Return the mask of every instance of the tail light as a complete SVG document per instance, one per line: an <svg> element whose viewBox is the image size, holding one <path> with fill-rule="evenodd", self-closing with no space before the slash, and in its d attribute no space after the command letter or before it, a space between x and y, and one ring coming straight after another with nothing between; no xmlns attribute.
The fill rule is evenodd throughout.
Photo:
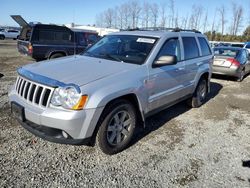
<svg viewBox="0 0 250 188"><path fill-rule="evenodd" d="M28 49L28 53L31 54L32 54L33 50L33 48L31 44L29 42Z"/></svg>
<svg viewBox="0 0 250 188"><path fill-rule="evenodd" d="M231 62L232 65L230 66L240 67L240 62L233 58L228 58L227 61Z"/></svg>

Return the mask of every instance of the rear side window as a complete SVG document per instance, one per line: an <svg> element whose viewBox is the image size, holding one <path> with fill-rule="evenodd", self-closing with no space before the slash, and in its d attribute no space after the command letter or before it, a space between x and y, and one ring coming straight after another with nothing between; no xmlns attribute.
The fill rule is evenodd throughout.
<svg viewBox="0 0 250 188"><path fill-rule="evenodd" d="M199 57L199 51L196 41L197 40L193 37L182 37L184 49L184 56L185 60L191 59L194 58Z"/></svg>
<svg viewBox="0 0 250 188"><path fill-rule="evenodd" d="M250 49L250 44L247 44L246 47L248 49Z"/></svg>
<svg viewBox="0 0 250 188"><path fill-rule="evenodd" d="M199 37L198 38L200 45L203 57L204 56L211 55L211 52L207 42L205 38Z"/></svg>
<svg viewBox="0 0 250 188"><path fill-rule="evenodd" d="M162 56L173 55L175 55L177 57L177 61L180 61L181 59L180 48L180 44L178 38L171 38L173 39L168 39L162 47L159 53L156 58L157 59Z"/></svg>
<svg viewBox="0 0 250 188"><path fill-rule="evenodd" d="M35 41L46 42L70 42L71 40L71 36L70 32L66 31L54 30L38 29L40 30L36 30L36 32L34 34L33 38Z"/></svg>

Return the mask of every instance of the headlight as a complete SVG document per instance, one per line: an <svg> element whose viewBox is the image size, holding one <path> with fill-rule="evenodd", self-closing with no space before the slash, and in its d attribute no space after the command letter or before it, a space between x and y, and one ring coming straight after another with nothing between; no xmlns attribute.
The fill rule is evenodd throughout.
<svg viewBox="0 0 250 188"><path fill-rule="evenodd" d="M81 95L81 94L75 86L68 86L61 88L63 87L56 88L52 96L51 103L52 104L56 106L61 106L67 109L69 109L78 110L83 108L87 100L87 96L85 95Z"/></svg>

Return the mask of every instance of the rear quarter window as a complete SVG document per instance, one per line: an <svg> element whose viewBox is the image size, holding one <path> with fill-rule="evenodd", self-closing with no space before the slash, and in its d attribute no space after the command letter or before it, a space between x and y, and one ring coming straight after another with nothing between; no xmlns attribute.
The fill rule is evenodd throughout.
<svg viewBox="0 0 250 188"><path fill-rule="evenodd" d="M182 37L184 50L184 56L185 60L192 59L198 57L199 57L199 49L197 44L196 41L195 37Z"/></svg>
<svg viewBox="0 0 250 188"><path fill-rule="evenodd" d="M199 37L198 38L200 45L202 53L202 57L203 56L211 55L211 51L207 42L205 38Z"/></svg>

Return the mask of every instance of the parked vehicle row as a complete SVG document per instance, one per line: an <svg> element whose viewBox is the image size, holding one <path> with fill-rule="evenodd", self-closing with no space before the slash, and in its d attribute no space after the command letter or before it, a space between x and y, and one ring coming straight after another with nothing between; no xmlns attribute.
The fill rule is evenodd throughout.
<svg viewBox="0 0 250 188"><path fill-rule="evenodd" d="M134 134L135 128L144 122L147 117L181 101L186 100L191 107L200 107L205 101L210 89L210 81L212 70L213 53L205 36L196 30L189 31L177 29L166 31L125 31L106 35L80 55L27 65L18 69L18 79L9 94L12 112L23 127L39 137L55 142L71 144L83 144L95 143L105 154L114 154L120 152L128 146Z"/></svg>

